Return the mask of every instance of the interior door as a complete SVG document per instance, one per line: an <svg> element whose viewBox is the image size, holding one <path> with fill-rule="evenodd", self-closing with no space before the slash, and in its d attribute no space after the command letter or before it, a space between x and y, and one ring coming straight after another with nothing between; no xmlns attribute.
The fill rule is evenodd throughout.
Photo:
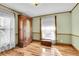
<svg viewBox="0 0 79 59"><path fill-rule="evenodd" d="M29 19L27 19L25 23L25 28L24 26L25 31L24 29L24 35L25 39L27 42L28 45L32 40L31 35L32 34L31 27L31 20Z"/></svg>

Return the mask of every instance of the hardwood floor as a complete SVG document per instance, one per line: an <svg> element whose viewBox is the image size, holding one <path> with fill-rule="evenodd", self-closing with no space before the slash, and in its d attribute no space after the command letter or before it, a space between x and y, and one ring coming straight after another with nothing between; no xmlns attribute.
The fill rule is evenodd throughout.
<svg viewBox="0 0 79 59"><path fill-rule="evenodd" d="M76 50L73 46L67 45L54 45L55 49L56 47L60 53L64 56L79 56L79 51Z"/></svg>
<svg viewBox="0 0 79 59"><path fill-rule="evenodd" d="M73 47L69 46L56 45L52 45L52 47L49 47L41 45L40 42L32 42L31 44L26 47L22 48L20 48L17 46L16 48L6 51L0 53L0 56L72 56L70 55L75 56L79 56L79 52L74 49Z"/></svg>

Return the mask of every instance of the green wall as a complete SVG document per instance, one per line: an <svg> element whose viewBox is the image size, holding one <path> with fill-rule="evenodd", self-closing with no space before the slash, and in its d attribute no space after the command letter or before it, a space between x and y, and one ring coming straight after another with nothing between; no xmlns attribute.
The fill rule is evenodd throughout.
<svg viewBox="0 0 79 59"><path fill-rule="evenodd" d="M40 17L35 17L34 19L33 17L32 24L32 39L35 40L40 40Z"/></svg>
<svg viewBox="0 0 79 59"><path fill-rule="evenodd" d="M78 51L79 49L79 3L76 7L71 13L69 12L57 14L55 14L53 15L57 16L57 43L59 43L72 44ZM39 24L39 23L38 22L38 24ZM72 34L73 34L73 35L72 36ZM39 36L39 35L38 34L38 36ZM76 37L76 35L77 35L77 36Z"/></svg>
<svg viewBox="0 0 79 59"><path fill-rule="evenodd" d="M66 13L56 14L57 18L57 43L61 43L70 44L72 43L71 35L70 35L72 31L71 30L72 26L71 23L72 25L71 18L71 13L69 12Z"/></svg>
<svg viewBox="0 0 79 59"><path fill-rule="evenodd" d="M65 33L70 34L71 32L71 13L67 12L67 13L58 14L56 15L57 17L57 33Z"/></svg>
<svg viewBox="0 0 79 59"><path fill-rule="evenodd" d="M57 42L60 43L71 44L72 42L72 40L71 35L63 35L63 33L66 34L71 34L72 30L71 32L72 25L71 18L71 13L69 12L65 13L57 14L54 14L54 16L57 16ZM40 34L35 34L34 33L34 32L38 32L39 33L40 29L39 31L40 27L39 24L40 26L40 20L39 22L40 17L37 17L33 18L33 23L32 21L33 28L32 32L33 31L33 39L38 40L40 40ZM59 32L61 35L58 35Z"/></svg>
<svg viewBox="0 0 79 59"><path fill-rule="evenodd" d="M78 38L79 34L79 3L74 10L72 12L72 34L74 35L78 35L76 36L72 36L72 44L75 48L79 50L79 36Z"/></svg>
<svg viewBox="0 0 79 59"><path fill-rule="evenodd" d="M57 16L57 33L61 33L59 34L57 34L57 42L59 43L72 44L78 51L79 49L79 3L71 13L64 13L55 15ZM73 35L65 35L66 34L71 34ZM63 35L64 32L65 34ZM61 34L61 35L60 36L60 34Z"/></svg>

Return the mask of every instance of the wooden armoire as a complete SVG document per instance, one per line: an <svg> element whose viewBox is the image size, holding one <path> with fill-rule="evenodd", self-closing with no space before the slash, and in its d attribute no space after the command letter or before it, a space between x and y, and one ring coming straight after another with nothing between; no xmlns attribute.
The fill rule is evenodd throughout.
<svg viewBox="0 0 79 59"><path fill-rule="evenodd" d="M24 47L31 43L32 39L32 18L27 16L19 15L18 18L18 43L19 47Z"/></svg>

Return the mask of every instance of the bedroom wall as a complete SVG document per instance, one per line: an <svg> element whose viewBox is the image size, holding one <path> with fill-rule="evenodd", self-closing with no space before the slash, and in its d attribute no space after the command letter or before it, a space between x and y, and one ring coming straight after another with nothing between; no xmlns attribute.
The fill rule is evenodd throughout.
<svg viewBox="0 0 79 59"><path fill-rule="evenodd" d="M40 17L35 17L34 19L33 17L32 24L32 36L33 40L40 40Z"/></svg>
<svg viewBox="0 0 79 59"><path fill-rule="evenodd" d="M66 13L56 14L57 19L56 17L57 23L57 43L72 44L70 43L72 43L71 34L71 25L72 27L71 23L72 24L71 20L72 22L71 17L71 13L69 12Z"/></svg>
<svg viewBox="0 0 79 59"><path fill-rule="evenodd" d="M71 13L69 12L57 14L53 14L57 17L56 21L57 19L57 43L71 44L78 50L79 50L79 3L75 8L74 10L73 8L73 11ZM37 19L38 20L33 20L34 23L39 24L39 20ZM36 30L38 26L39 28L39 25L35 25L33 26L36 27ZM36 36L38 39L39 36L40 35ZM33 32L34 32L34 31L33 30ZM35 35L34 34L34 36L35 36Z"/></svg>
<svg viewBox="0 0 79 59"><path fill-rule="evenodd" d="M54 16L58 17L56 18L57 22L57 43L61 43L70 44L72 43L71 32L71 22L72 24L71 19L71 13L69 12L65 12L67 13L54 14ZM32 21L33 25L32 23L33 27L33 32L32 30L33 34L33 40L40 40L40 17L36 17L34 18L33 19L33 23Z"/></svg>
<svg viewBox="0 0 79 59"><path fill-rule="evenodd" d="M72 12L72 44L78 51L79 49L79 3Z"/></svg>

